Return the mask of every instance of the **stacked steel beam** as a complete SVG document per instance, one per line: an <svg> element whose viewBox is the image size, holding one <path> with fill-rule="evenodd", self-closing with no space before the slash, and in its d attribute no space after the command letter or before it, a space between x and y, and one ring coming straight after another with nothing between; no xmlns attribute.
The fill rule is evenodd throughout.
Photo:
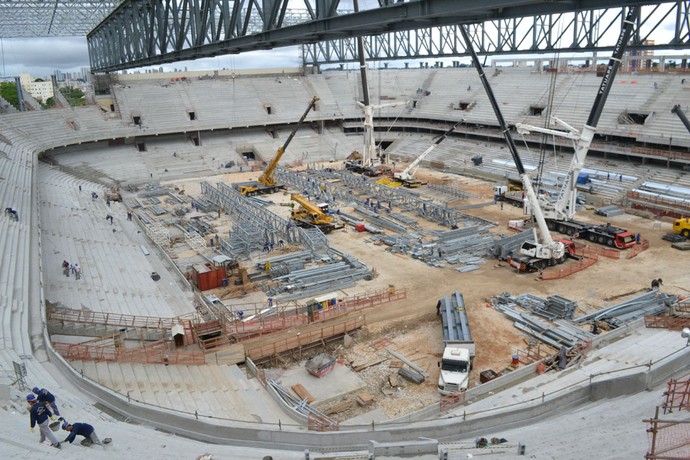
<svg viewBox="0 0 690 460"><path fill-rule="evenodd" d="M654 315L665 311L668 306L673 304L678 300L677 296L672 295L660 292L656 289L609 307L603 308L595 312L574 319L575 323L584 324L592 322L604 321L614 327L619 327L624 324L647 315Z"/></svg>

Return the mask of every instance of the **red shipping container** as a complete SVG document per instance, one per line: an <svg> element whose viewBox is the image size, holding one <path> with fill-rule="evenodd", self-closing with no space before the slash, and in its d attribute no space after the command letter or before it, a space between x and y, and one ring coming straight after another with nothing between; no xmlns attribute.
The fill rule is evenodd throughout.
<svg viewBox="0 0 690 460"><path fill-rule="evenodd" d="M365 226L364 224L356 224L355 227L356 231L361 232L362 232L366 231Z"/></svg>

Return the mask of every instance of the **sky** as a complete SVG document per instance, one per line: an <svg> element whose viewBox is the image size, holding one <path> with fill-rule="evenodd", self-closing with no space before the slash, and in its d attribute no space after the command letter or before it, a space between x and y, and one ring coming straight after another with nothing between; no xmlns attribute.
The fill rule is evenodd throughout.
<svg viewBox="0 0 690 460"><path fill-rule="evenodd" d="M78 72L85 67L89 68L89 60L86 37L20 38L14 39L8 38L0 39L0 77L12 77L24 73L29 73L34 77L48 77L58 70L65 72ZM301 66L300 50L298 46L231 55L161 65L164 70L171 71L175 69L200 70L244 69L297 67ZM673 33L673 18L670 18L661 29L654 31L653 38L660 42L668 42ZM390 67L403 67L403 61L390 62ZM368 0L361 0L361 9L367 9L373 5L366 4ZM618 34L619 30L613 30L609 33L613 42ZM349 9L347 0L343 0L340 8ZM426 58L430 65L438 59ZM449 65L452 60L458 59L441 59ZM382 64L372 62L370 66L382 66ZM356 64L348 64L348 68L356 68ZM459 59L463 62L470 63L469 59ZM682 52L667 52L676 55ZM508 56L499 56L498 59L504 59ZM156 70L161 66L153 66Z"/></svg>

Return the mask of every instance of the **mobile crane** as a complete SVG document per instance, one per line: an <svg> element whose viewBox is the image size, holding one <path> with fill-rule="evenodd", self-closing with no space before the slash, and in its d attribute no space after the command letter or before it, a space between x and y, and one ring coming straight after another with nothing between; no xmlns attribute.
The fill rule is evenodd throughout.
<svg viewBox="0 0 690 460"><path fill-rule="evenodd" d="M540 207L538 199L533 187L531 178L525 169L509 130L507 127L500 108L464 25L460 25L460 30L486 93L496 116L500 128L503 133L519 175L522 181L523 189L530 206L537 225L533 230L534 241L524 241L519 254L511 257L509 263L520 270L537 270L566 261L566 247L562 242L554 241L550 233Z"/></svg>
<svg viewBox="0 0 690 460"><path fill-rule="evenodd" d="M577 203L577 182L601 115L623 55L626 46L632 34L634 24L638 21L639 7L630 7L611 57L605 71L587 121L580 132L554 116L554 121L569 131L562 131L516 123L517 131L523 133L533 131L571 139L574 143L574 152L570 167L555 202L551 202L543 198L540 203L549 229L571 236L588 239L589 241L621 249L629 248L636 244L635 235L627 230L609 225L595 225L574 220Z"/></svg>
<svg viewBox="0 0 690 460"><path fill-rule="evenodd" d="M422 153L401 172L394 174L392 179L385 179L378 182L391 187L404 186L410 188L414 188L427 184L419 180L414 177L416 171L423 160L427 156L443 141L452 133L464 120L455 124L447 131L433 142L431 146Z"/></svg>
<svg viewBox="0 0 690 460"><path fill-rule="evenodd" d="M263 194L269 194L285 188L283 185L277 184L274 174L277 166L286 149L303 123L309 113L315 106L319 98L315 95L310 102L307 108L299 120L296 126L290 134L282 146L278 149L276 154L257 181L236 183L232 186L239 191L242 195L249 196L253 196Z"/></svg>
<svg viewBox="0 0 690 460"><path fill-rule="evenodd" d="M343 228L345 225L337 223L333 216L329 215L328 204L324 203L318 205L311 202L300 194L292 194L290 198L300 206L296 209L292 209L291 218L298 226L308 228L317 227L324 233L329 233L336 229Z"/></svg>
<svg viewBox="0 0 690 460"><path fill-rule="evenodd" d="M363 109L364 117L364 141L363 152L360 158L356 158L361 154L353 152L351 159L347 159L344 163L345 168L350 171L355 173L359 173L372 177L379 176L385 172L381 163L385 163L385 159L379 152L374 139L373 110L388 107L394 107L407 104L407 101L386 104L372 105L370 100L366 68L366 62L364 54L364 40L362 36L358 36L356 40L359 57L361 82L362 82L362 101L357 101L357 105ZM359 11L358 0L353 0L353 7L355 12Z"/></svg>

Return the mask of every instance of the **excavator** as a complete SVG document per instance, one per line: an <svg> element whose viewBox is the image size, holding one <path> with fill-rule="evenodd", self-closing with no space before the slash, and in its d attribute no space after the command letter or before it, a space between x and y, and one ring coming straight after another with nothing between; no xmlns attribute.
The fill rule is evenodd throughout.
<svg viewBox="0 0 690 460"><path fill-rule="evenodd" d="M503 134L522 182L524 192L533 213L537 226L533 230L533 240L525 241L520 249L519 254L515 254L507 261L520 271L535 271L564 262L567 256L566 247L563 243L552 238L543 215L529 174L525 169L514 141L507 126L497 101L464 25L460 25L460 30L473 63L479 74L480 79L497 119L500 129Z"/></svg>
<svg viewBox="0 0 690 460"><path fill-rule="evenodd" d="M387 178L377 181L377 183L391 187L397 187L402 186L410 188L416 188L427 184L419 180L414 177L417 169L426 156L427 156L443 141L452 133L464 120L455 124L446 132L432 143L432 145L421 154L400 173L394 173L393 178Z"/></svg>
<svg viewBox="0 0 690 460"><path fill-rule="evenodd" d="M632 34L639 12L639 7L631 7L623 23L623 27L603 76L587 121L580 132L566 123L554 117L556 123L568 130L562 131L516 123L516 127L519 133L537 132L571 139L574 143L574 153L568 173L555 202L548 201L542 196L541 207L549 229L571 236L587 239L592 242L622 249L636 245L635 235L631 232L611 225L597 225L585 223L574 220L577 203L577 184L600 117L628 42Z"/></svg>
<svg viewBox="0 0 690 460"><path fill-rule="evenodd" d="M315 106L319 98L314 96L295 127L282 146L278 149L276 154L257 181L236 183L232 186L243 195L247 196L251 196L274 193L285 188L285 186L277 184L274 174L277 166L286 149L303 123L309 113Z"/></svg>
<svg viewBox="0 0 690 460"><path fill-rule="evenodd" d="M311 202L300 194L291 194L291 200L298 204L298 208L292 210L291 217L292 221L297 225L304 228L310 228L317 227L324 233L329 233L334 230L345 227L342 223L337 222L329 213L328 204L325 203L317 205Z"/></svg>

